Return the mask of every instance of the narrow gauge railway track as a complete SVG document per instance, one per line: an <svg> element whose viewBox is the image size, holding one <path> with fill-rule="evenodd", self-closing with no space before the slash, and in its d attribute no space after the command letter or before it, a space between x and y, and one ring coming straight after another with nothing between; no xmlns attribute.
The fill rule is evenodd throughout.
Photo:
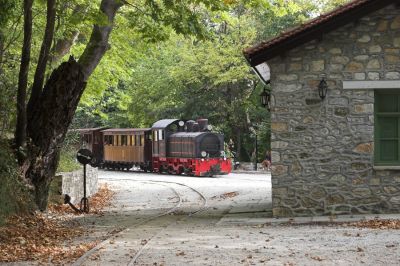
<svg viewBox="0 0 400 266"><path fill-rule="evenodd" d="M149 222L176 212L181 208L183 201L183 196L172 185L176 185L184 187L189 189L199 195L202 200L202 206L196 210L185 213L186 215L182 216L170 223L147 240L146 243L139 248L134 255L131 256L132 259L126 265L135 265L137 260L153 238L165 231L166 228L173 223L176 223L188 216L191 216L207 209L208 207L208 202L206 197L202 193L195 189L185 184L177 182L156 180L143 180L121 179L117 179L120 180L138 182L146 184L158 184L167 187L171 189L178 199L173 207L162 213L143 220L137 223L134 223L124 230L113 236L103 241L98 245L92 249L87 252L71 265L78 266L85 265L85 262L93 255L101 249L108 243L131 228L143 225ZM113 179L107 179L110 180L115 180Z"/></svg>

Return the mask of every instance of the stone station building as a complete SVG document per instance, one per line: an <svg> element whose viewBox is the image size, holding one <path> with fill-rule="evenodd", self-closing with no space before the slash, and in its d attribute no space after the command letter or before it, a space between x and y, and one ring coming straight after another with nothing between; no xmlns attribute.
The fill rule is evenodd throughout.
<svg viewBox="0 0 400 266"><path fill-rule="evenodd" d="M245 50L244 55L252 67L267 74L271 87L272 172L273 216L278 217L373 213L394 213L400 211L400 0L357 0L351 2L272 39ZM325 80L328 86L326 98L320 99L318 89L321 80Z"/></svg>

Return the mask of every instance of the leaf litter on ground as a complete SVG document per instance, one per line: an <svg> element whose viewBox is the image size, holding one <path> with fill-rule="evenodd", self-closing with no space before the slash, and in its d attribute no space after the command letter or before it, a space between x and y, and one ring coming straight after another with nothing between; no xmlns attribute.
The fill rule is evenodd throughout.
<svg viewBox="0 0 400 266"><path fill-rule="evenodd" d="M42 263L61 264L65 264L71 262L80 257L86 252L97 245L97 241L82 242L82 241L77 242L76 239L83 239L82 236L88 235L90 232L78 224L70 214L75 212L67 205L49 205L49 213L42 213L38 212L29 215L13 216L9 217L6 224L0 228L0 262L37 261ZM89 198L91 210L90 214L100 214L104 208L111 205L111 200L115 193L105 185L100 188L98 192Z"/></svg>

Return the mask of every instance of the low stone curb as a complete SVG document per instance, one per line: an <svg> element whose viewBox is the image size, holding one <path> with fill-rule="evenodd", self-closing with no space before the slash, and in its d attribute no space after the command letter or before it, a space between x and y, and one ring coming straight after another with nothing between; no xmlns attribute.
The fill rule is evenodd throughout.
<svg viewBox="0 0 400 266"><path fill-rule="evenodd" d="M262 216L269 216L269 213L265 213L265 215L262 213L231 213L224 216L218 223L218 225L252 225L250 226L267 224L276 225L286 225L290 224L295 225L317 224L338 223L343 223L364 221L375 220L400 220L400 214L393 214L349 215L326 216L306 217L278 218L267 218Z"/></svg>

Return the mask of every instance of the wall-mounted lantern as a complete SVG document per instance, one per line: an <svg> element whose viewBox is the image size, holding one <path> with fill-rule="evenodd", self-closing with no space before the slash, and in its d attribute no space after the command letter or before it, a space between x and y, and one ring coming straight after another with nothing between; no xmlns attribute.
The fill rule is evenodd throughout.
<svg viewBox="0 0 400 266"><path fill-rule="evenodd" d="M327 83L323 77L318 86L318 91L319 95L322 100L326 97L328 87Z"/></svg>
<svg viewBox="0 0 400 266"><path fill-rule="evenodd" d="M270 69L267 63L265 62L251 68L253 69L253 70L257 75L264 85L266 85L270 83ZM270 110L270 94L266 89L264 86L263 92L258 96L260 96L261 104L262 106L267 108L269 112Z"/></svg>
<svg viewBox="0 0 400 266"><path fill-rule="evenodd" d="M268 91L267 91L265 87L264 86L263 92L258 96L260 96L261 104L263 107L267 107L268 110L270 110L270 95Z"/></svg>

